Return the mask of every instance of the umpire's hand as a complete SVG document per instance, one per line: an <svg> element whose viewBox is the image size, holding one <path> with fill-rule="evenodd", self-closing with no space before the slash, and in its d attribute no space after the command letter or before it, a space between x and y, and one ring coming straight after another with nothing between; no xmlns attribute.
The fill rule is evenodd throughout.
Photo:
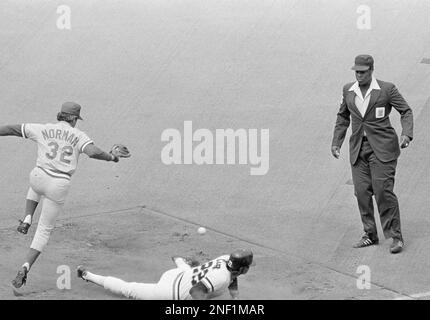
<svg viewBox="0 0 430 320"><path fill-rule="evenodd" d="M336 146L332 146L331 149L332 155L337 159L339 158L340 154L340 147Z"/></svg>
<svg viewBox="0 0 430 320"><path fill-rule="evenodd" d="M406 148L409 146L411 140L410 139L408 136L403 135L401 136L401 140L400 147L403 148L401 149Z"/></svg>

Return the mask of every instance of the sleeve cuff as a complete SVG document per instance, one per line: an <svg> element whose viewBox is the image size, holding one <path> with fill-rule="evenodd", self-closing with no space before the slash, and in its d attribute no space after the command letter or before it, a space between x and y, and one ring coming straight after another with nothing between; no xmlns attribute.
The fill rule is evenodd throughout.
<svg viewBox="0 0 430 320"><path fill-rule="evenodd" d="M81 151L82 154L86 146L94 142L91 140L90 140L86 142L82 145L80 152Z"/></svg>
<svg viewBox="0 0 430 320"><path fill-rule="evenodd" d="M201 282L205 285L209 292L213 292L214 291L214 287L212 283L208 278L204 278Z"/></svg>
<svg viewBox="0 0 430 320"><path fill-rule="evenodd" d="M28 138L25 133L25 124L22 124L21 127L21 133L23 138L27 139Z"/></svg>

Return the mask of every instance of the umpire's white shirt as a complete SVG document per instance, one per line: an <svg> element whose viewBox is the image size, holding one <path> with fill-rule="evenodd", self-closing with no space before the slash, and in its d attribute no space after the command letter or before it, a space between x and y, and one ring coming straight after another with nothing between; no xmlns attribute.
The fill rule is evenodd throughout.
<svg viewBox="0 0 430 320"><path fill-rule="evenodd" d="M379 85L376 80L376 78L372 77L372 80L370 85L364 97L363 96L361 90L360 90L358 81L357 81L350 87L349 91L353 91L356 95L355 97L355 101L354 101L356 106L359 110L363 118L368 108L372 90L379 90L381 89ZM364 135L366 135L366 133L364 130Z"/></svg>

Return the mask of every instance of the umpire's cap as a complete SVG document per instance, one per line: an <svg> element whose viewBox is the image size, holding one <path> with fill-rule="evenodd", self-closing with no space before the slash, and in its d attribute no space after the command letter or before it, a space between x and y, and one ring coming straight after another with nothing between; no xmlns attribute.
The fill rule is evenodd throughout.
<svg viewBox="0 0 430 320"><path fill-rule="evenodd" d="M255 265L253 261L253 254L251 250L247 249L238 249L231 253L230 256L229 260L227 265L230 269L235 271L238 270L243 267L247 267Z"/></svg>
<svg viewBox="0 0 430 320"><path fill-rule="evenodd" d="M358 55L355 59L355 63L351 69L356 71L360 71L373 70L374 68L374 60L372 56L365 54L361 54L363 55Z"/></svg>
<svg viewBox="0 0 430 320"><path fill-rule="evenodd" d="M61 111L63 113L73 115L78 117L78 119L83 120L80 115L81 106L77 103L73 102L65 102L62 104Z"/></svg>

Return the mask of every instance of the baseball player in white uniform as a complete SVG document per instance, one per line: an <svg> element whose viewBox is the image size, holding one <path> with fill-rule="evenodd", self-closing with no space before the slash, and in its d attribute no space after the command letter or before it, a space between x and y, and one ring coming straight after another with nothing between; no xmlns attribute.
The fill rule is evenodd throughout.
<svg viewBox="0 0 430 320"><path fill-rule="evenodd" d="M238 287L238 276L246 273L251 265L253 265L253 253L249 250L245 250L239 249L228 255L221 256L204 264L192 267L185 259L178 257L172 257L177 267L165 272L157 283L148 283L126 282L120 279L114 277L98 275L90 272L81 266L78 267L77 272L78 277L101 286L114 293L120 295L133 299L146 300L174 300L209 299L221 295L224 291L228 289L232 298L237 299L239 294Z"/></svg>
<svg viewBox="0 0 430 320"><path fill-rule="evenodd" d="M31 123L15 125L0 126L0 136L17 136L32 140L38 144L38 154L36 166L30 173L30 187L27 193L25 215L18 228L19 232L26 234L32 222L33 215L39 203L43 199L43 206L35 234L25 261L12 283L15 288L19 288L26 283L28 273L31 267L45 247L55 224L56 219L64 205L70 186L71 178L77 167L79 157L81 153L87 154L90 158L108 161L119 162L119 157L113 154L105 152L98 148L86 134L75 127L78 119L82 120L80 114L81 106L73 102L67 102L62 105L61 111L57 115L58 123L39 124Z"/></svg>

